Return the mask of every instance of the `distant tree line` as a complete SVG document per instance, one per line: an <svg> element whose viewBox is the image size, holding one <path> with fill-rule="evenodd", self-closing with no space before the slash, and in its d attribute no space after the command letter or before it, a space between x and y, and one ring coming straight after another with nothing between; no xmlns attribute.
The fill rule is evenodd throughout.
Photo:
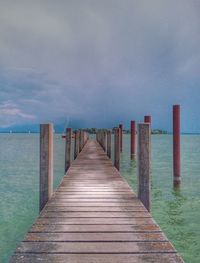
<svg viewBox="0 0 200 263"><path fill-rule="evenodd" d="M105 128L100 129L94 128L86 128L84 129L82 129L90 134L96 134L98 130L99 131L103 131L105 132L109 130ZM159 129L153 129L152 132L152 134L167 134L167 131ZM130 134L130 130L126 129L124 129L123 132L125 134ZM114 133L114 129L119 127L115 127L112 129L112 133Z"/></svg>

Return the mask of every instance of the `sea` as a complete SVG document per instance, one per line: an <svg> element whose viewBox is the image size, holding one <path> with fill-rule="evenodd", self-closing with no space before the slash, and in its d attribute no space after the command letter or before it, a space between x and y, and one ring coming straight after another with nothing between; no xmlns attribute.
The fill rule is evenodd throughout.
<svg viewBox="0 0 200 263"><path fill-rule="evenodd" d="M172 152L172 135L152 135L151 145L152 150L151 157L152 161L151 176L152 180L151 185L151 212L154 218L186 263L200 263L200 135L181 135L181 174L182 180L180 190L173 189ZM15 250L17 245L22 239L37 217L39 212L39 134L13 134L0 134L0 263L7 263ZM124 137L124 143L123 152L121 155L121 173L126 179L136 194L137 192L137 160L130 160L130 135L126 134ZM59 185L64 173L64 152L65 144L60 134L54 134L54 190Z"/></svg>

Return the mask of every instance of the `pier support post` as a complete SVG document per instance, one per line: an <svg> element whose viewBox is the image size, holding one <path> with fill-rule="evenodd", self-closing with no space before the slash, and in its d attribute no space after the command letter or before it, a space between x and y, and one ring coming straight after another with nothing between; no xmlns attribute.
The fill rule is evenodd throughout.
<svg viewBox="0 0 200 263"><path fill-rule="evenodd" d="M131 160L135 159L136 150L135 152L135 150L136 146L135 148L136 144L136 134L135 121L131 121L131 125L130 130L131 131L130 136L130 142L131 146L130 149L131 155L130 153L131 159Z"/></svg>
<svg viewBox="0 0 200 263"><path fill-rule="evenodd" d="M109 129L107 132L107 155L111 160L111 132Z"/></svg>
<svg viewBox="0 0 200 263"><path fill-rule="evenodd" d="M103 131L103 148L106 153L107 153L107 132L105 131Z"/></svg>
<svg viewBox="0 0 200 263"><path fill-rule="evenodd" d="M79 131L78 130L73 133L75 133L74 137L75 135L74 140L74 159L76 159L78 155L79 147Z"/></svg>
<svg viewBox="0 0 200 263"><path fill-rule="evenodd" d="M144 115L144 123L148 123L151 124L152 123L152 119L150 115L146 115L145 117Z"/></svg>
<svg viewBox="0 0 200 263"><path fill-rule="evenodd" d="M114 166L118 169L116 170L120 170L120 130L119 128L115 128L114 133Z"/></svg>
<svg viewBox="0 0 200 263"><path fill-rule="evenodd" d="M79 154L81 152L82 148L82 131L80 128L79 133Z"/></svg>
<svg viewBox="0 0 200 263"><path fill-rule="evenodd" d="M124 151L123 150L123 124L119 124L120 134L120 152Z"/></svg>
<svg viewBox="0 0 200 263"><path fill-rule="evenodd" d="M39 207L40 211L42 210L48 201L50 199L53 192L53 125L51 124L41 124L40 127L40 195L39 199L40 199Z"/></svg>
<svg viewBox="0 0 200 263"><path fill-rule="evenodd" d="M141 123L143 124L138 124L138 197L144 205L149 212L150 212L150 173L151 169L150 165L151 163L150 159L151 153L151 139L150 124L148 123Z"/></svg>
<svg viewBox="0 0 200 263"><path fill-rule="evenodd" d="M72 144L72 130L71 128L67 128L66 131L66 141L65 156L65 174L69 168L71 164L71 150L72 146L71 148Z"/></svg>
<svg viewBox="0 0 200 263"><path fill-rule="evenodd" d="M180 150L180 105L174 105L173 108L173 183L174 187L179 187L181 183L181 169Z"/></svg>

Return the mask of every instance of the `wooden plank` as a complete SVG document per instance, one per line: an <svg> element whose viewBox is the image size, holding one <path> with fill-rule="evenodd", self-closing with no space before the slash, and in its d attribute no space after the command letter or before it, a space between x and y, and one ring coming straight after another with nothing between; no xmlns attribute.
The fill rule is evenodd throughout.
<svg viewBox="0 0 200 263"><path fill-rule="evenodd" d="M127 211L119 212L90 212L92 211L86 212L63 212L59 211L53 212L45 211L41 213L40 217L43 218L43 217L50 218L68 218L75 217L82 218L87 217L96 218L101 217L108 218L112 217L121 218L143 218L147 218L151 217L149 213L147 212L125 212Z"/></svg>
<svg viewBox="0 0 200 263"><path fill-rule="evenodd" d="M159 253L174 252L174 248L172 246L169 242L130 242L104 242L106 241L100 242L79 242L81 241L75 242L33 242L21 242L20 246L19 246L16 251L18 253L75 253L94 253L92 254L99 253Z"/></svg>
<svg viewBox="0 0 200 263"><path fill-rule="evenodd" d="M84 232L88 233L97 232L111 232L109 233L118 232L123 232L121 233L129 232L133 233L138 232L159 232L161 231L159 227L155 224L137 225L102 225L98 225L98 229L96 225L83 225L85 224L79 225L69 225L63 224L59 225L49 224L34 224L30 230L30 232L68 232L66 233L75 232L79 232L84 233Z"/></svg>
<svg viewBox="0 0 200 263"><path fill-rule="evenodd" d="M73 263L73 262L78 263L131 263L145 263L149 262L150 263L183 263L182 259L177 255L173 253L169 253L165 254L161 253L151 254L111 254L113 255L107 254L20 254L22 253L14 255L10 262L11 263L41 263L39 262L48 263L54 263L52 262L60 263L64 263L68 262Z"/></svg>
<svg viewBox="0 0 200 263"><path fill-rule="evenodd" d="M38 242L42 242L46 241L51 242L73 242L77 241L81 242L88 241L92 242L92 241L96 242L101 241L110 242L121 241L119 242L126 241L130 241L134 242L141 241L151 242L162 241L166 241L166 237L161 233L163 232L159 232L149 233L151 232L143 233L134 233L134 236L132 232L124 233L116 233L118 232L112 233L90 233L84 232L86 233L29 233L25 236L26 241Z"/></svg>
<svg viewBox="0 0 200 263"><path fill-rule="evenodd" d="M71 218L45 218L39 217L36 222L39 224L83 224L89 224L87 225L94 224L98 225L101 224L106 224L110 225L119 224L119 225L124 224L135 224L139 225L148 224L152 224L154 223L152 219L150 218L115 218L117 217L109 218L88 218L90 217L82 218L75 218L77 217Z"/></svg>
<svg viewBox="0 0 200 263"><path fill-rule="evenodd" d="M63 206L51 206L49 205L45 207L44 211L53 212L78 212L76 211L83 212L133 212L146 211L146 209L144 207L140 206L126 206L122 207L116 206L78 206L67 206L69 205Z"/></svg>

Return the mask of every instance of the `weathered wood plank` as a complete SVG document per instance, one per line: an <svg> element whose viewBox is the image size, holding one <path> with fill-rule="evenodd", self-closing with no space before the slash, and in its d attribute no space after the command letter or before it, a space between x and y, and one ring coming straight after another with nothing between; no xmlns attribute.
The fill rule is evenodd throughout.
<svg viewBox="0 0 200 263"><path fill-rule="evenodd" d="M150 218L119 218L115 217L111 218L88 218L90 217L82 218L75 218L77 217L71 218L45 218L39 217L36 222L39 224L83 224L89 224L87 225L94 224L98 225L101 224L107 224L111 225L118 224L136 224L140 225L147 224L152 224L154 223L152 219Z"/></svg>
<svg viewBox="0 0 200 263"><path fill-rule="evenodd" d="M131 232L127 233L118 233L114 232L116 233L28 233L25 238L27 242L28 241L36 242L38 241L45 242L43 241L54 242L67 242L82 241L80 242L88 241L92 242L93 241L97 242L100 241L110 242L121 241L133 241L131 242L143 241L147 242L148 241L156 242L157 241L166 241L166 237L160 232L152 233L134 233L134 236Z"/></svg>
<svg viewBox="0 0 200 263"><path fill-rule="evenodd" d="M68 232L66 233L73 232L79 232L83 233L85 232L90 233L95 232L120 232L124 233L129 232L135 233L136 232L161 232L160 228L156 225L151 224L141 225L98 225L98 229L96 225L83 225L85 224L79 225L64 225L66 224L60 225L48 224L44 225L40 224L34 224L30 230L30 232Z"/></svg>
<svg viewBox="0 0 200 263"><path fill-rule="evenodd" d="M124 242L84 242L45 242L33 242L21 242L20 246L17 248L16 252L27 253L85 253L141 253L151 253L174 252L174 248L172 246L169 242Z"/></svg>
<svg viewBox="0 0 200 263"><path fill-rule="evenodd" d="M121 218L143 218L147 218L151 217L149 213L147 212L129 212L125 211L121 212L90 212L92 211L86 212L63 212L59 211L54 212L44 211L40 216L42 219L43 217L50 218L68 218L75 217L82 218L87 217L96 218L101 217L108 218L112 217Z"/></svg>
<svg viewBox="0 0 200 263"><path fill-rule="evenodd" d="M22 253L14 255L10 262L11 263L41 263L39 262L48 263L64 263L68 262L83 263L147 263L145 262L154 263L183 263L182 259L177 255L173 253L161 254L162 253L150 254L95 254L20 254Z"/></svg>

